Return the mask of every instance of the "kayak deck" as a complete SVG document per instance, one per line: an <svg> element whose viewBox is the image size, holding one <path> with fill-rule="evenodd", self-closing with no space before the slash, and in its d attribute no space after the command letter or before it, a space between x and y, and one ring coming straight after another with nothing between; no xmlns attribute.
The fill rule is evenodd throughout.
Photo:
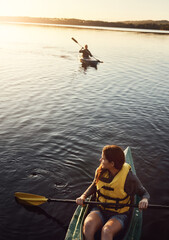
<svg viewBox="0 0 169 240"><path fill-rule="evenodd" d="M126 226L126 229L125 229L118 234L115 238L115 240L139 240L141 235L142 221L142 212L139 211L138 208L133 208L130 215L128 223ZM66 236L65 235L65 240L84 240L82 230L84 220L89 209L89 205L87 205L83 207L79 205L76 209L74 214L69 225ZM125 154L126 162L130 164L133 172L136 173L130 148L128 147L127 147L124 152ZM139 202L140 198L136 195L134 199L134 203L136 204ZM96 236L97 240L101 238Z"/></svg>

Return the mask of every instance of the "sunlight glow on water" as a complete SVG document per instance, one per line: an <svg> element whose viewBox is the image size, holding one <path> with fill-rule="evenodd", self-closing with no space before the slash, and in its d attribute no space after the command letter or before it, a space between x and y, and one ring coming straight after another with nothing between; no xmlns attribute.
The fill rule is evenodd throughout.
<svg viewBox="0 0 169 240"><path fill-rule="evenodd" d="M163 35L82 29L0 24L0 113L0 137L1 184L0 189L3 196L0 200L0 231L2 240L24 238L27 233L27 239L64 239L67 227L76 206L72 206L61 204L47 204L38 209L26 209L16 203L13 196L14 192L19 191L38 194L52 197L73 199L79 196L92 180L103 146L112 143L125 147L130 146L134 157L137 174L150 193L152 203L169 204L168 185L168 144L169 126L168 122L169 110L168 106L169 72L168 64L169 56L169 35ZM158 218L156 222L152 217L154 213L146 211L144 215L143 239L158 239L167 240L169 235L168 230L168 218L163 212L157 213ZM85 70L79 62L79 46L70 39L74 37L83 45L87 43L93 55L104 62L99 64L97 70L90 67ZM152 228L160 221L159 229L163 229L163 238ZM167 183L161 186L160 182ZM29 227L29 231L25 230Z"/></svg>

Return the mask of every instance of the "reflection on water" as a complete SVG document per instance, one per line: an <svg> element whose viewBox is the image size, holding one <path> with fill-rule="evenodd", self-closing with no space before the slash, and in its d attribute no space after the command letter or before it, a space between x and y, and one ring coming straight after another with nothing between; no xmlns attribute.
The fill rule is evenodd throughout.
<svg viewBox="0 0 169 240"><path fill-rule="evenodd" d="M22 207L26 209L26 211L33 212L34 214L43 215L48 219L50 219L59 225L59 227L61 227L64 231L66 235L67 228L65 226L64 228L64 223L59 220L61 219L57 219L57 218L50 215L44 210L40 207L36 206L25 205L25 201L23 204L21 203L15 198L17 204L18 204Z"/></svg>
<svg viewBox="0 0 169 240"><path fill-rule="evenodd" d="M107 144L118 144L124 148L131 146L137 174L151 195L151 203L169 205L168 181L169 183L168 142L169 127L168 120L169 113L168 102L168 83L169 35L160 35L97 30L35 26L10 25L0 24L0 112L0 160L1 164L0 177L0 189L1 193L0 204L0 231L2 240L11 239L64 239L66 230L76 206L72 204L54 203L47 203L40 207L40 214L36 211L31 211L15 202L14 193L18 191L38 194L48 197L76 199L92 181L100 156L102 147ZM144 214L144 219L142 240L155 239L168 240L169 235L168 226L168 214L160 210L147 210ZM105 62L98 65L97 71L94 67L83 68L78 57L79 47L71 41L73 36L83 45L87 43L95 57Z"/></svg>
<svg viewBox="0 0 169 240"><path fill-rule="evenodd" d="M93 68L97 70L97 64L93 64L81 63L82 68L84 68L84 71L85 73L88 68Z"/></svg>

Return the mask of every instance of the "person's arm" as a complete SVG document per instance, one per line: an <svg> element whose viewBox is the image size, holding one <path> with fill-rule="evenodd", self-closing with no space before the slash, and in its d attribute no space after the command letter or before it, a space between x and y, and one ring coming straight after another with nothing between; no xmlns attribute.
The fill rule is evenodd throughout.
<svg viewBox="0 0 169 240"><path fill-rule="evenodd" d="M93 57L93 56L90 51L90 56Z"/></svg>
<svg viewBox="0 0 169 240"><path fill-rule="evenodd" d="M93 56L89 50L87 49L89 56L93 57L91 56Z"/></svg>
<svg viewBox="0 0 169 240"><path fill-rule="evenodd" d="M76 199L76 203L79 205L82 205L83 207L83 203L87 197L91 195L96 192L95 179L94 179L92 183L82 195Z"/></svg>
<svg viewBox="0 0 169 240"><path fill-rule="evenodd" d="M83 46L79 51L79 53L83 53L84 49Z"/></svg>
<svg viewBox="0 0 169 240"><path fill-rule="evenodd" d="M131 172L133 171L129 171L128 175L126 179L125 187L124 188L127 194L131 196L134 196L136 194L142 198L140 202L139 203L139 208L140 210L145 209L148 207L148 202L150 198L150 196L146 189L145 189L140 181L136 175Z"/></svg>

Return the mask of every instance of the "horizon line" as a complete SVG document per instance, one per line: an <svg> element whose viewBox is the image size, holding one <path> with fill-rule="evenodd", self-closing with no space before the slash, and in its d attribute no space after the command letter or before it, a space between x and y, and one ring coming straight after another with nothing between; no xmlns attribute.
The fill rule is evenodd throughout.
<svg viewBox="0 0 169 240"><path fill-rule="evenodd" d="M70 20L75 19L73 20L87 21L91 21L95 22L93 21L102 22L110 23L123 22L139 22L152 21L156 22L157 21L165 21L169 22L169 20L165 19L160 19L156 20L152 19L132 20L116 20L112 21L104 20L95 20L87 19L89 20L85 19L76 18L70 17L72 18L67 18L61 17L63 18L57 17L41 17L25 16L8 16L0 15L0 17L5 18L5 17L10 18L14 17L15 18L39 18L43 19L41 18L46 19L61 19Z"/></svg>

